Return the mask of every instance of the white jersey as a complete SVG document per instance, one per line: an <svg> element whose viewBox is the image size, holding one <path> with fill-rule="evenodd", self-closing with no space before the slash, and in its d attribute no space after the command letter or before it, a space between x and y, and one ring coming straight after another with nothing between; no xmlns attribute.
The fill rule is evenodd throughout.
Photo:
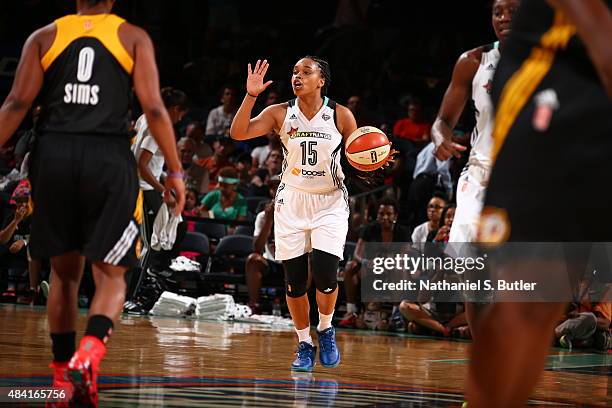
<svg viewBox="0 0 612 408"><path fill-rule="evenodd" d="M285 157L282 168L281 182L298 190L311 193L326 193L343 188L344 175L340 164L341 150L343 146L343 139L335 124L335 102L325 97L321 108L311 120L307 119L300 110L296 99L289 101L285 118L280 131L280 137Z"/></svg>
<svg viewBox="0 0 612 408"><path fill-rule="evenodd" d="M457 206L449 237L449 242L472 242L476 240L479 220L492 163L491 156L493 141L492 135L494 123L494 109L490 97L493 77L500 58L498 42L484 47L481 62L472 82L472 97L476 111L476 125L473 131L471 142L472 148L467 166L458 181L456 198Z"/></svg>
<svg viewBox="0 0 612 408"><path fill-rule="evenodd" d="M145 115L143 113L136 122L135 129L137 133L132 144L131 149L135 156L137 163L143 149L152 153L152 157L147 165L155 179L159 180L162 173L165 160L162 152L157 143L151 134L149 129ZM145 181L139 174L139 182L140 188L146 191L153 190L155 188Z"/></svg>
<svg viewBox="0 0 612 408"><path fill-rule="evenodd" d="M476 124L472 132L471 143L472 148L468 162L468 165L474 165L482 167L489 170L492 164L491 155L493 143L492 136L495 114L490 95L492 84L494 74L500 59L500 54L498 46L498 41L496 43L486 46L483 51L480 65L474 77L472 84L472 98L476 112Z"/></svg>

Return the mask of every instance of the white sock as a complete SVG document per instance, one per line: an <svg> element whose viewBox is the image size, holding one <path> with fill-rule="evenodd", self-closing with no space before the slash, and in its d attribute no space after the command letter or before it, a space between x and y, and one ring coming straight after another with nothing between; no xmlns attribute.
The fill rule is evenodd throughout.
<svg viewBox="0 0 612 408"><path fill-rule="evenodd" d="M347 309L347 313L353 313L357 314L358 310L356 304L352 303L347 303L346 305Z"/></svg>
<svg viewBox="0 0 612 408"><path fill-rule="evenodd" d="M310 345L314 345L310 334L310 327L309 327L302 329L298 329L296 328L295 330L298 336L299 342L306 342L310 344Z"/></svg>
<svg viewBox="0 0 612 408"><path fill-rule="evenodd" d="M319 311L319 323L316 330L320 332L332 326L331 324L333 316L333 310L331 314L327 315L323 314Z"/></svg>

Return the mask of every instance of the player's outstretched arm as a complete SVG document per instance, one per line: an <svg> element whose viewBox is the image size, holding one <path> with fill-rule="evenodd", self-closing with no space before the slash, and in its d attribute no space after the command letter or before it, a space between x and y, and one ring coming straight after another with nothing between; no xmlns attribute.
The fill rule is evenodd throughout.
<svg viewBox="0 0 612 408"><path fill-rule="evenodd" d="M33 33L28 39L24 45L11 90L0 109L0 146L2 146L14 133L27 113L33 101L38 94L42 86L44 76L44 72L40 60L40 45L38 41L39 30Z"/></svg>
<svg viewBox="0 0 612 408"><path fill-rule="evenodd" d="M266 60L258 60L253 70L249 62L247 70L247 78L246 87L247 93L232 122L230 130L230 136L236 140L245 140L261 136L277 128L275 117L278 113L279 109L282 109L281 105L273 105L266 108L256 117L251 119L251 113L257 97L273 82L270 80L265 83L263 81L269 65Z"/></svg>
<svg viewBox="0 0 612 408"><path fill-rule="evenodd" d="M181 214L185 201L184 183L182 177L182 166L178 156L174 134L170 118L164 105L159 90L159 78L154 56L153 45L148 35L140 28L131 25L131 29L136 38L134 53L134 64L133 79L135 91L146 117L150 131L164 155L166 165L169 171L166 181L166 187L176 195L176 204L174 208L175 215Z"/></svg>
<svg viewBox="0 0 612 408"><path fill-rule="evenodd" d="M438 115L432 127L432 138L435 145L435 156L440 160L446 160L453 156L460 157L461 153L467 148L452 141L453 130L457 123L463 111L471 92L471 84L476 73L479 64L474 54L475 51L469 51L461 55L454 68L451 82L445 93Z"/></svg>
<svg viewBox="0 0 612 408"><path fill-rule="evenodd" d="M605 2L601 0L547 0L550 5L557 9L562 11L572 22L576 26L579 35L583 41L596 68L608 95L612 98L612 47L610 47L610 39L612 39L612 14L609 8Z"/></svg>

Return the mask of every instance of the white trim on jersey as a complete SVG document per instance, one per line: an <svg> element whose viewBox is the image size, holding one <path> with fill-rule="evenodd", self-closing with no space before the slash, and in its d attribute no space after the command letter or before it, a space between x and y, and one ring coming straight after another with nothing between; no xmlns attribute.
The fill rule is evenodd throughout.
<svg viewBox="0 0 612 408"><path fill-rule="evenodd" d="M494 115L494 108L490 97L490 93L492 86L493 77L501 56L500 52L498 48L498 43L491 44L488 50L483 51L480 64L478 69L474 76L472 83L472 98L476 112L476 122L471 137L471 145L472 147L467 164L482 167L488 170L492 164L491 155L493 142L492 138Z"/></svg>
<svg viewBox="0 0 612 408"><path fill-rule="evenodd" d="M485 193L486 185L489 179L492 162L491 157L493 141L492 137L494 116L494 108L490 97L490 93L494 74L500 59L499 43L495 42L487 51L483 51L480 64L472 82L472 97L476 110L476 124L473 130L471 141L472 148L467 164L458 180L456 197L457 207L449 235L449 242L472 242L477 238L476 234Z"/></svg>
<svg viewBox="0 0 612 408"><path fill-rule="evenodd" d="M299 108L298 99L289 101L285 118L279 133L285 156L283 163L281 175L281 181L292 188L311 193L324 194L342 188L344 177L340 162L340 149L344 148L343 138L335 124L335 103L324 96L323 104L317 113L309 120Z"/></svg>

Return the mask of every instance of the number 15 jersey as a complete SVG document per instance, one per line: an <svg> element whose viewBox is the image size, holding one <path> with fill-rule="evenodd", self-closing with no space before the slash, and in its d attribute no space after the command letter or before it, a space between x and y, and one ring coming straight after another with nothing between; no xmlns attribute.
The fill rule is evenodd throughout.
<svg viewBox="0 0 612 408"><path fill-rule="evenodd" d="M343 146L343 139L335 124L335 113L336 103L324 96L323 105L311 120L307 119L298 107L297 98L289 101L285 118L280 131L280 136L285 158L283 163L280 181L290 187L309 193L326 193L343 188L344 175L340 164L341 150Z"/></svg>

